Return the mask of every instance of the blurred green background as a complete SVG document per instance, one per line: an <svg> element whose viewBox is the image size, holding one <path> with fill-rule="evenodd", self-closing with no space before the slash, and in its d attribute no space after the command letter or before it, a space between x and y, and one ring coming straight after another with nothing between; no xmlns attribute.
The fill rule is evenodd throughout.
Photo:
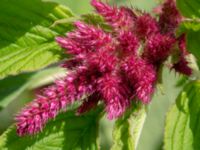
<svg viewBox="0 0 200 150"><path fill-rule="evenodd" d="M141 136L138 147L138 150L158 150L162 149L162 143L164 128L164 122L166 113L170 106L174 101L179 92L182 87L181 86L177 87L176 84L180 77L173 72L165 68L163 72L163 80L164 86L162 86L163 92L158 88L154 96L153 100L148 109L148 113L146 121ZM59 76L63 74L63 70L56 68L41 71L34 73L29 73L7 78L7 82L0 82L0 87L7 87L11 84L16 86L12 86L9 90L7 96L0 96L1 99L7 97L16 99L15 102L11 103L8 108L0 112L0 130L1 132L8 126L13 122L13 114L20 108L23 103L27 101L32 97L33 93L32 88L46 85ZM90 5L90 0L43 0L46 1L51 1L59 3L68 6L76 14L82 14L92 12L94 11ZM104 150L110 149L109 148L112 143L112 138L111 140L113 122L109 121L104 117L101 121L100 130L101 149ZM153 7L155 7L158 1L154 0L110 0L109 2L116 5L125 5L131 7L139 8L145 11L151 11ZM23 80L18 81L16 78L24 76ZM9 91L10 93L14 91L14 95L9 95ZM0 88L0 92L7 92L2 89Z"/></svg>

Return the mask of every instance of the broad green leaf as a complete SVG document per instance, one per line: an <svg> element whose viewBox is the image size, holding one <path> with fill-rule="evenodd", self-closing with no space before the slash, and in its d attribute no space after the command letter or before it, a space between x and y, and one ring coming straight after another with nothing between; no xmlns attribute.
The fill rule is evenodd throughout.
<svg viewBox="0 0 200 150"><path fill-rule="evenodd" d="M17 74L21 72L35 70L46 66L59 60L64 56L62 51L55 41L55 37L69 31L72 27L70 23L61 26L51 27L52 24L56 21L65 18L72 19L73 15L69 9L61 5L55 3L49 2L43 2L40 0L1 0L0 3L0 78L4 77L11 74Z"/></svg>
<svg viewBox="0 0 200 150"><path fill-rule="evenodd" d="M75 116L73 111L68 111L56 117L56 119L48 123L43 131L37 135L33 136L19 137L16 134L16 129L13 127L9 128L0 138L0 149L3 150L96 150L99 148L98 143L98 123L100 115L102 110L101 107L98 108L84 115L79 116Z"/></svg>
<svg viewBox="0 0 200 150"><path fill-rule="evenodd" d="M66 70L65 70L61 68L50 68L48 69L42 70L38 72L35 72L22 74L15 76L11 76L6 78L2 80L0 80L0 111L3 107L4 108L11 102L17 99L25 92L28 90L30 90L46 85L51 83L56 79L65 75Z"/></svg>
<svg viewBox="0 0 200 150"><path fill-rule="evenodd" d="M185 0L177 0L177 5L183 16L184 14L185 18L186 16L188 20L183 23L182 24L180 27L180 32L183 33L187 33L187 42L188 50L197 58L197 62L200 67L200 54L199 50L200 48L199 44L200 34L200 4L199 0L189 0L191 1Z"/></svg>
<svg viewBox="0 0 200 150"><path fill-rule="evenodd" d="M127 111L125 115L121 118L117 120L116 121L114 126L113 137L113 145L111 149L114 150L134 150L136 149L143 125L146 117L146 111L144 106L142 105L138 106L133 106L133 108Z"/></svg>
<svg viewBox="0 0 200 150"><path fill-rule="evenodd" d="M199 18L200 14L200 4L199 0L189 0L191 1L185 0L177 0L176 3L177 1L177 5L182 14L186 17L193 18Z"/></svg>
<svg viewBox="0 0 200 150"><path fill-rule="evenodd" d="M200 81L194 81L188 84L187 84L183 90L179 95L176 101L176 104L172 107L167 115L166 122L164 140L164 149L167 150L196 150L200 149L200 145L199 141L200 135L200 103L199 99L200 95Z"/></svg>

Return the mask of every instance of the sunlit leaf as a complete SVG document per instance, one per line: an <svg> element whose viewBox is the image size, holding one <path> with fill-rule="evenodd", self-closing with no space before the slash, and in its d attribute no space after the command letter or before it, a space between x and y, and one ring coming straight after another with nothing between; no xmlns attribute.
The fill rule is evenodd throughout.
<svg viewBox="0 0 200 150"><path fill-rule="evenodd" d="M195 81L186 85L182 92L179 95L176 101L176 102L170 110L167 116L165 129L164 144L164 149L167 150L196 150L200 149L200 145L199 141L200 135L199 119L200 107L200 103L199 99L200 95L200 83L199 81Z"/></svg>

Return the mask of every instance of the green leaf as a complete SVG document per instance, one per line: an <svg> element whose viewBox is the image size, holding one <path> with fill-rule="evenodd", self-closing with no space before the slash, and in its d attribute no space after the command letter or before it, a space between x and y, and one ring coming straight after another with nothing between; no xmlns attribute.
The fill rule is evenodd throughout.
<svg viewBox="0 0 200 150"><path fill-rule="evenodd" d="M51 25L56 21L60 19L67 18L72 19L73 15L69 9L61 5L55 3L49 2L43 2L40 0L8 0L1 0L0 3L0 78L4 77L11 74L17 74L21 72L35 70L46 66L59 60L64 56L62 51L55 41L55 37L68 31L71 30L72 26L70 23L60 26L50 28Z"/></svg>
<svg viewBox="0 0 200 150"><path fill-rule="evenodd" d="M65 70L61 68L50 68L48 69L42 70L38 72L26 73L15 76L11 76L6 78L2 80L0 80L0 111L3 107L4 108L13 101L18 99L21 95L28 91L51 83L57 78L61 77L65 75L66 70Z"/></svg>
<svg viewBox="0 0 200 150"><path fill-rule="evenodd" d="M191 1L185 0L177 0L177 5L183 16L184 14L185 18L186 16L188 20L182 23L179 30L180 30L179 32L183 33L187 33L187 46L189 51L197 58L197 62L200 67L200 55L199 51L200 47L199 45L200 33L200 4L199 0L189 0Z"/></svg>
<svg viewBox="0 0 200 150"><path fill-rule="evenodd" d="M58 116L57 116L55 120L48 123L43 131L37 135L33 136L19 137L16 134L16 129L13 127L9 128L0 138L0 149L3 150L96 150L99 148L98 143L98 123L102 108L100 107L84 115L80 116L76 116L74 115L75 111L69 111Z"/></svg>
<svg viewBox="0 0 200 150"><path fill-rule="evenodd" d="M189 0L191 1L185 0L177 0L176 3L177 1L177 5L182 14L186 17L191 18L199 18L200 14L200 4L199 0Z"/></svg>
<svg viewBox="0 0 200 150"><path fill-rule="evenodd" d="M195 56L198 66L200 67L200 55L199 51L200 47L199 44L199 40L197 39L200 39L200 24L196 25L196 23L190 22L185 22L181 24L179 30L178 29L178 34L180 35L184 33L186 33L186 37L187 41L186 39L187 44L185 45L187 45L187 49Z"/></svg>
<svg viewBox="0 0 200 150"><path fill-rule="evenodd" d="M141 105L139 106L135 106L127 112L126 113L123 117L117 120L116 120L113 133L113 137L114 143L111 149L114 150L134 150L136 149L143 125L146 117L146 113L145 106Z"/></svg>
<svg viewBox="0 0 200 150"><path fill-rule="evenodd" d="M196 150L200 149L200 145L199 141L200 135L200 103L199 99L200 95L200 81L194 81L188 84L187 84L183 90L179 95L176 101L176 104L172 107L167 115L166 122L164 140L164 149L167 150Z"/></svg>

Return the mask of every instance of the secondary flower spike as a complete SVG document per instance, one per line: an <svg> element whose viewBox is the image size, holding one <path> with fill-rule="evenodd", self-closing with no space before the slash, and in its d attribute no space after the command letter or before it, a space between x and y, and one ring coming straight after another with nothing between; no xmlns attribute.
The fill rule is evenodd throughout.
<svg viewBox="0 0 200 150"><path fill-rule="evenodd" d="M96 107L99 103L103 103L108 119L114 119L122 116L127 109L131 106L131 103L136 103L140 102L147 105L151 100L152 95L155 90L158 74L158 70L169 56L174 55L174 50L179 51L180 55L177 63L172 65L175 70L190 76L191 71L185 58L186 52L185 40L182 38L175 39L175 30L169 30L173 27L175 29L178 25L178 13L173 0L167 0L163 5L159 20L147 13L135 13L135 11L125 7L114 7L97 0L92 0L91 3L99 14L104 18L105 23L112 28L106 31L99 25L93 25L78 21L74 23L75 29L71 32L67 33L65 37L56 37L57 43L64 49L66 53L71 55L70 59L65 60L62 66L68 70L65 77L55 81L53 85L43 89L35 98L32 102L28 104L17 114L16 119L17 133L21 136L28 134L35 134L42 130L49 119L55 118L58 113L66 109L65 107L79 100L81 105L77 109L77 115L80 115ZM167 14L172 11L176 16L174 21L172 16L168 19L164 14Z"/></svg>
<svg viewBox="0 0 200 150"><path fill-rule="evenodd" d="M114 27L115 30L129 30L133 27L134 23L135 18L136 20L136 16L135 14L131 9L124 7L120 7L120 8L109 6L109 5L104 3L97 0L92 0L91 3L99 14L103 16L108 23L109 24Z"/></svg>
<svg viewBox="0 0 200 150"><path fill-rule="evenodd" d="M159 18L159 23L161 30L162 33L174 34L175 31L181 21L182 17L178 10L176 6L176 4L175 0L165 0L164 5L163 3L162 8Z"/></svg>

